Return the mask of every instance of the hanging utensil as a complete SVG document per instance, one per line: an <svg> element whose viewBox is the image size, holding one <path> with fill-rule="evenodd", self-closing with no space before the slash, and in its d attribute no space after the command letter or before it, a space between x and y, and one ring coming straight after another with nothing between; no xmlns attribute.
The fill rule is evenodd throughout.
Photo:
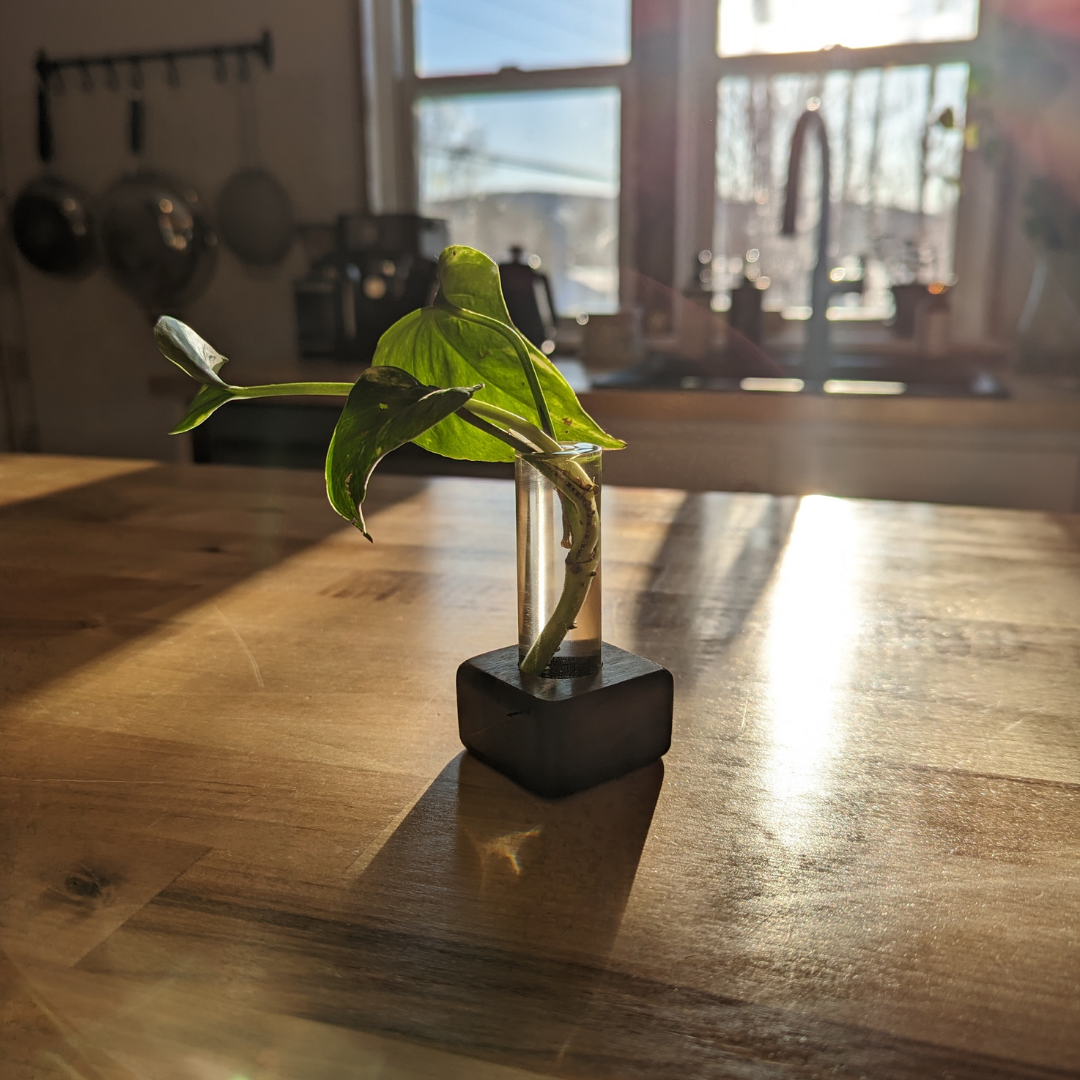
<svg viewBox="0 0 1080 1080"><path fill-rule="evenodd" d="M10 214L10 225L18 250L29 263L43 272L76 278L90 271L98 262L90 200L81 189L59 178L47 174L29 182L14 200ZM39 160L47 165L54 158L55 146L50 106L50 89L43 80L38 86L37 107L37 145Z"/></svg>
<svg viewBox="0 0 1080 1080"><path fill-rule="evenodd" d="M132 100L129 112L128 145L138 164L135 172L118 180L103 197L101 215L101 239L106 263L113 277L152 313L157 314L188 304L205 290L212 275L216 259L216 237L196 189L172 176L141 168L140 160L145 146L145 106L140 96Z"/></svg>
<svg viewBox="0 0 1080 1080"><path fill-rule="evenodd" d="M254 267L276 266L287 256L294 242L295 226L293 211L288 194L276 177L261 165L255 106L251 98L253 86L243 67L237 84L239 129L242 167L225 182L218 199L218 225L222 240L245 264Z"/></svg>

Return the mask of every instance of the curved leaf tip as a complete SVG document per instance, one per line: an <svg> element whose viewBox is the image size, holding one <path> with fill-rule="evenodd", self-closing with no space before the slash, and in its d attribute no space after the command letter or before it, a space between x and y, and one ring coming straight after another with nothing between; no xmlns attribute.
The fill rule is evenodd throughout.
<svg viewBox="0 0 1080 1080"><path fill-rule="evenodd" d="M362 507L371 473L382 457L399 446L416 438L451 415L481 388L481 384L441 388L422 384L408 372L392 366L379 366L365 370L354 385L336 426L326 458L326 483L328 498L336 512L359 529L368 540L372 539L365 524Z"/></svg>
<svg viewBox="0 0 1080 1080"><path fill-rule="evenodd" d="M227 385L219 374L221 367L227 362L227 358L223 356L186 324L170 316L162 316L157 321L154 328L155 339L162 354L194 379L207 386L223 387Z"/></svg>
<svg viewBox="0 0 1080 1080"><path fill-rule="evenodd" d="M513 326L502 293L500 273L497 264L482 251L462 245L450 245L439 256L438 271L441 294L454 305L501 321L509 326Z"/></svg>

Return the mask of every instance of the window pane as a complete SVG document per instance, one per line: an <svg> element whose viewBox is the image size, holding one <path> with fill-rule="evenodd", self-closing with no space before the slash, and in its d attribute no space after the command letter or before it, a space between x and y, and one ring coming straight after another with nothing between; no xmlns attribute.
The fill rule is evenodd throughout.
<svg viewBox="0 0 1080 1080"><path fill-rule="evenodd" d="M728 56L815 51L838 45L850 48L862 48L914 42L969 40L977 34L978 0L719 0L719 55Z"/></svg>
<svg viewBox="0 0 1080 1080"><path fill-rule="evenodd" d="M415 0L416 71L420 76L489 72L512 66L524 69L561 68L624 63L629 59L630 35L629 0L439 0Z"/></svg>
<svg viewBox="0 0 1080 1080"><path fill-rule="evenodd" d="M551 277L558 315L615 312L618 304L619 91L606 89L444 97L418 101L419 154L421 210L425 215L448 219L451 241L478 247L500 262L506 259L510 245L517 244L541 259L541 269Z"/></svg>
<svg viewBox="0 0 1080 1080"><path fill-rule="evenodd" d="M724 77L719 85L716 227L713 274L716 307L727 308L731 289L746 275L766 287L762 306L796 316L808 314L810 274L815 261L821 162L813 139L807 146L796 237L779 236L791 135L809 98L818 97L830 144L832 206L830 268L844 268L853 277L864 271L863 292L834 295L830 315L835 318L884 318L892 314L890 285L951 279L968 70L965 63L818 74Z"/></svg>

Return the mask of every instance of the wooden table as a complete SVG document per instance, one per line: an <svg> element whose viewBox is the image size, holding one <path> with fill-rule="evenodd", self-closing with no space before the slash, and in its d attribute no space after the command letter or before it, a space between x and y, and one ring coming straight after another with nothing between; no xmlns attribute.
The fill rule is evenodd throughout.
<svg viewBox="0 0 1080 1080"><path fill-rule="evenodd" d="M41 457L0 457L0 1077L167 1080L578 1077L1080 1077L1080 519L1030 512L612 488L605 493L605 637L668 665L676 676L675 743L663 764L562 802L539 801L459 752L452 679L459 660L513 640L512 491L505 481L377 479L370 546L330 513L317 474Z"/></svg>

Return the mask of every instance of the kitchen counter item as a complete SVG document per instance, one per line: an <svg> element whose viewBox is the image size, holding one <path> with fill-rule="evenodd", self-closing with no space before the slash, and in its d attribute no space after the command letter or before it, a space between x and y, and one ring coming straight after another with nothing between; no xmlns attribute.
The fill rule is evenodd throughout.
<svg viewBox="0 0 1080 1080"><path fill-rule="evenodd" d="M70 277L79 277L93 269L98 261L90 199L80 188L55 176L46 175L27 182L11 206L9 225L19 253L37 269L47 273ZM53 160L55 148L48 87L43 81L37 89L37 150L40 161L46 165Z"/></svg>
<svg viewBox="0 0 1080 1080"><path fill-rule="evenodd" d="M891 291L894 299L895 311L892 326L892 332L896 337L909 339L914 337L916 332L919 308L927 303L930 295L927 285L916 283L892 284Z"/></svg>
<svg viewBox="0 0 1080 1080"><path fill-rule="evenodd" d="M445 1077L449 1080L519 1080L527 1076L823 1076L1052 1080L1080 1069L1075 919L1080 858L1080 517L834 498L605 489L605 637L669 667L677 685L673 746L661 765L558 801L535 798L459 750L452 675L461 658L497 646L513 616L514 508L510 482L375 476L368 512L378 542L372 547L331 512L319 473L34 456L0 457L0 572L3 589L0 951L6 1015L36 1017L4 1028L5 1060L53 1060L76 1047L105 1076L205 1076Z"/></svg>
<svg viewBox="0 0 1080 1080"><path fill-rule="evenodd" d="M377 215L340 215L335 226L335 248L294 284L299 348L304 358L333 358L341 362L369 365L382 334L402 316L432 302L438 285L437 266L439 255L448 242L447 223L442 220L397 213Z"/></svg>
<svg viewBox="0 0 1080 1080"><path fill-rule="evenodd" d="M99 261L94 232L94 221L88 196L76 186L54 176L44 176L29 182L15 199L10 212L10 228L20 254L39 271L69 277L79 277L93 269Z"/></svg>
<svg viewBox="0 0 1080 1080"><path fill-rule="evenodd" d="M218 197L217 208L217 226L222 240L248 267L271 268L283 261L291 250L295 236L295 220L289 195L279 180L262 165L258 138L256 106L252 98L253 85L249 77L237 81L238 121L241 166L226 181Z"/></svg>
<svg viewBox="0 0 1080 1080"><path fill-rule="evenodd" d="M522 246L515 245L510 248L510 260L499 264L500 282L508 312L514 325L528 341L548 355L555 349L556 317L549 277L539 271L539 257L533 256L526 263Z"/></svg>
<svg viewBox="0 0 1080 1080"><path fill-rule="evenodd" d="M218 198L218 227L222 240L245 264L254 267L272 267L284 260L293 246L295 230L291 200L282 185L272 173L261 167L251 166L237 171L226 182Z"/></svg>
<svg viewBox="0 0 1080 1080"><path fill-rule="evenodd" d="M101 245L108 268L113 277L153 315L178 310L204 292L215 267L217 238L198 193L192 185L169 175L140 167L132 174L120 178L102 198L100 219ZM144 116L141 98L131 102L129 144L137 163L141 159L144 143Z"/></svg>

